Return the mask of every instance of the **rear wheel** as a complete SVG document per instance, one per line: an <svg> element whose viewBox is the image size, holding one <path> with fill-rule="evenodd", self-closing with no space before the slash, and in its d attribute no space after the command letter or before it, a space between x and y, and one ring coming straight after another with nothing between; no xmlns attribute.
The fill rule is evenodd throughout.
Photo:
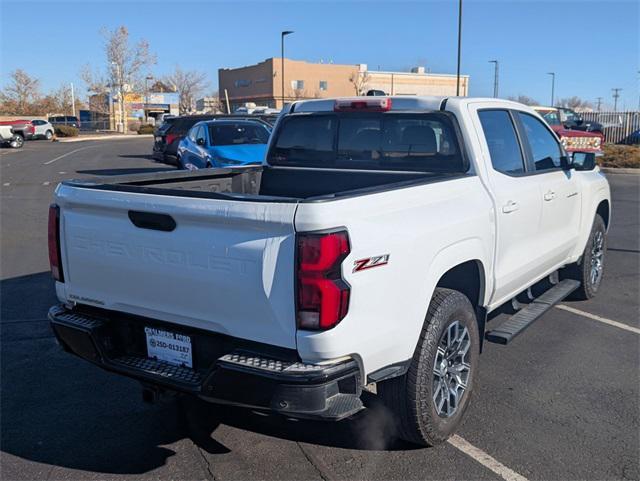
<svg viewBox="0 0 640 481"><path fill-rule="evenodd" d="M404 440L418 444L432 446L443 442L454 433L461 421L470 401L478 362L479 348L479 334L474 309L466 296L455 290L438 288L434 293L420 337L409 368L405 375L380 383L379 390L384 403L389 407L395 416L398 436Z"/></svg>
<svg viewBox="0 0 640 481"><path fill-rule="evenodd" d="M47 130L45 133L45 139L47 140L51 140L53 136L53 132L51 130Z"/></svg>
<svg viewBox="0 0 640 481"><path fill-rule="evenodd" d="M17 134L10 140L9 144L11 148L19 148L23 147L24 143L24 139L21 135Z"/></svg>
<svg viewBox="0 0 640 481"><path fill-rule="evenodd" d="M572 293L571 298L578 300L585 300L593 298L596 294L603 278L606 247L606 227L604 221L600 215L596 214L590 234L583 254L578 262L567 267L563 272L563 277L580 281L580 287Z"/></svg>

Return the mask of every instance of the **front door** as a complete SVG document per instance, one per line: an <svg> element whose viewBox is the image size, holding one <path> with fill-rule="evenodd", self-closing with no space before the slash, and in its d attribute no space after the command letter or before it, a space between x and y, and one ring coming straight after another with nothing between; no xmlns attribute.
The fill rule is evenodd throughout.
<svg viewBox="0 0 640 481"><path fill-rule="evenodd" d="M560 157L564 154L556 137L546 125L533 115L523 112L517 112L523 134L525 144L529 152L529 167L538 181L542 203L542 215L540 227L539 250L542 256L541 261L546 271L559 266L567 259L579 236L581 208L581 194L577 184L576 172L572 170L565 171L561 167Z"/></svg>

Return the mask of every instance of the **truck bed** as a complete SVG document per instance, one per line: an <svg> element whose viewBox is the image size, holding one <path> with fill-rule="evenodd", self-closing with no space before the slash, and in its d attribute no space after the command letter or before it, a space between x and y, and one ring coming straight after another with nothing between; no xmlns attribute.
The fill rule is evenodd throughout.
<svg viewBox="0 0 640 481"><path fill-rule="evenodd" d="M460 176L465 174L412 172L364 171L337 169L295 168L278 168L266 166L243 168L209 169L190 172L173 171L150 174L140 174L84 180L73 180L65 182L66 185L88 188L187 197L218 198L238 200L251 200L284 202L317 201L339 197L368 194L394 188L431 182Z"/></svg>

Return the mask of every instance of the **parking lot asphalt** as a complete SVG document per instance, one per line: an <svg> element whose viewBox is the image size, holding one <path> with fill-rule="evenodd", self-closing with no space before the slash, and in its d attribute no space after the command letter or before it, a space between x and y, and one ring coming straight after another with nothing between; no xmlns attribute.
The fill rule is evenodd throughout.
<svg viewBox="0 0 640 481"><path fill-rule="evenodd" d="M175 400L152 405L143 404L137 382L107 373L60 350L46 322L46 310L57 301L48 271L46 213L56 184L62 179L172 169L150 161L150 139L134 139L69 143L27 142L23 150L0 149L1 400L0 411L0 476L2 480L25 479L324 479L555 479L639 479L640 427L639 417L640 315L640 175L609 175L613 196L613 218L602 291L589 302L563 302L571 311L556 307L509 346L485 345L474 399L456 439L437 448L419 448L394 441L388 416L372 394L367 400L369 408L350 420L332 424L290 420L235 408L218 408L222 423L214 430L208 428L202 408L185 419Z"/></svg>

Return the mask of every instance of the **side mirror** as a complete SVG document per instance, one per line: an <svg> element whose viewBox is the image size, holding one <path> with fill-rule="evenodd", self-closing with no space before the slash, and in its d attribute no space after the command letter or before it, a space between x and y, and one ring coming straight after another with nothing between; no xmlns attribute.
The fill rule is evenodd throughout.
<svg viewBox="0 0 640 481"><path fill-rule="evenodd" d="M572 164L576 171L586 171L593 170L596 165L596 157L595 153L591 152L574 152L572 156Z"/></svg>
<svg viewBox="0 0 640 481"><path fill-rule="evenodd" d="M198 138L196 141L197 145L202 146L206 145L205 144L205 139L203 138Z"/></svg>
<svg viewBox="0 0 640 481"><path fill-rule="evenodd" d="M560 157L561 168L566 171L568 171L574 168L575 166L574 167L573 157L568 155L564 155Z"/></svg>

